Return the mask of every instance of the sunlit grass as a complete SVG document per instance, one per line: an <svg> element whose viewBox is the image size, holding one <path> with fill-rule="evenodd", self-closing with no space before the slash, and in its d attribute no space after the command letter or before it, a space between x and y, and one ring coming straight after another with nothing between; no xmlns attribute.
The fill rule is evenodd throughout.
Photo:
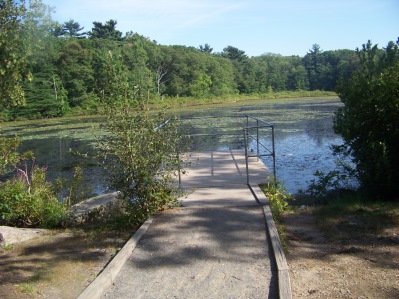
<svg viewBox="0 0 399 299"><path fill-rule="evenodd" d="M19 290L23 293L30 294L34 294L32 293L36 292L36 286L31 283L23 283L19 285Z"/></svg>
<svg viewBox="0 0 399 299"><path fill-rule="evenodd" d="M233 104L238 105L244 105L253 102L263 101L271 104L276 103L289 102L290 100L307 99L311 100L315 98L330 97L337 97L336 92L321 91L317 90L315 91L286 91L261 94L239 95L235 95L216 97L204 99L199 99L188 97L170 98L166 97L164 101L151 103L148 108L153 109L172 108L193 107L198 106L202 107L218 105L229 105Z"/></svg>
<svg viewBox="0 0 399 299"><path fill-rule="evenodd" d="M315 209L315 214L317 222L329 238L333 239L338 235L347 239L356 238L368 233L374 234L382 232L384 228L396 226L399 226L399 204L394 202L376 201L368 201L361 198L360 195L352 194L328 202L328 204Z"/></svg>

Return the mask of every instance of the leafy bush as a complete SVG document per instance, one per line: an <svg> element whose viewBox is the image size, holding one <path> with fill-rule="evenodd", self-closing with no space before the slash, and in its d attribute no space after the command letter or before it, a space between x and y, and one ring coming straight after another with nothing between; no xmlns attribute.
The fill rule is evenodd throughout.
<svg viewBox="0 0 399 299"><path fill-rule="evenodd" d="M29 152L21 154L16 151L21 141L17 138L0 138L0 179L4 179L0 184L0 224L22 227L53 227L59 225L63 219L65 212L65 206L57 200L52 184L45 181L46 169L35 166L33 154ZM9 176L13 170L15 174L11 178L5 179L6 174Z"/></svg>
<svg viewBox="0 0 399 299"><path fill-rule="evenodd" d="M343 137L346 146L350 149L362 188L368 193L381 198L399 199L399 141L399 57L399 39L396 43L390 42L384 50L380 50L369 41L361 50L357 49L357 53L361 65L360 69L352 74L349 80L342 81L337 88L337 92L344 105L336 114L334 126L335 132Z"/></svg>
<svg viewBox="0 0 399 299"><path fill-rule="evenodd" d="M293 200L293 196L287 192L287 190L283 188L277 183L268 183L260 186L262 190L265 194L269 201L271 209L273 213L273 217L276 222L279 222L284 212L288 211L290 207L288 201Z"/></svg>
<svg viewBox="0 0 399 299"><path fill-rule="evenodd" d="M79 166L74 166L74 173L71 179L67 180L63 178L57 178L55 183L54 190L55 193L59 199L61 201L65 204L67 208L84 200L87 199L92 192L92 188L84 181L84 176L82 168Z"/></svg>
<svg viewBox="0 0 399 299"><path fill-rule="evenodd" d="M327 199L328 192L332 190L338 190L342 188L345 180L346 180L346 175L341 172L337 170L329 171L326 175L324 172L317 170L314 174L316 177L316 179L312 179L306 191L311 196L319 203L324 203Z"/></svg>
<svg viewBox="0 0 399 299"><path fill-rule="evenodd" d="M0 178L5 175L15 170L16 166L21 160L25 160L33 156L32 152L27 152L22 155L16 151L20 144L20 139L16 138L0 138Z"/></svg>
<svg viewBox="0 0 399 299"><path fill-rule="evenodd" d="M325 174L323 171L317 170L313 175L317 178L310 180L308 189L299 191L300 194L307 194L311 196L313 202L320 204L324 204L331 193L339 193L343 190L353 190L357 189L359 184L355 169L351 159L350 152L345 145L334 145L330 148L332 149L332 154L335 158L335 169Z"/></svg>
<svg viewBox="0 0 399 299"><path fill-rule="evenodd" d="M173 192L175 185L173 181L173 174L179 166L179 160L176 152L179 142L179 136L176 128L176 124L172 122L166 123L166 115L162 112L157 115L150 114L145 107L145 98L140 88L130 88L126 71L120 60L110 53L105 69L108 77L109 96L106 101L109 105L106 109L107 120L103 127L108 133L107 139L98 141L104 158L104 165L109 173L112 188L120 192L119 197L125 200L128 204L126 208L130 215L133 224L141 223L152 213L161 209L167 205L169 201L173 200Z"/></svg>
<svg viewBox="0 0 399 299"><path fill-rule="evenodd" d="M27 176L23 175L19 175L0 184L0 224L21 227L44 227L49 228L59 226L61 223L65 214L65 208L63 204L58 201L53 191L51 183L45 181L45 177L46 169L38 167L33 167L30 174L30 181L27 181Z"/></svg>

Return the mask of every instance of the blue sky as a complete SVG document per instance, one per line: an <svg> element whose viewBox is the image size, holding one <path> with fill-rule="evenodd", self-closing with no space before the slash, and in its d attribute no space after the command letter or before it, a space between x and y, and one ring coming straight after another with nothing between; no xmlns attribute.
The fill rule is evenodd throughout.
<svg viewBox="0 0 399 299"><path fill-rule="evenodd" d="M182 45L198 47L207 43L217 52L221 52L225 46L231 45L245 51L248 56L258 56L268 52L280 54L285 56L292 55L304 56L315 43L319 44L322 50L351 49L353 50L369 40L383 48L391 40L396 41L399 36L399 0L393 0L227 0L59 0L42 0L45 4L56 8L52 18L61 23L73 19L83 26L85 31L91 31L93 21L105 22L110 19L115 19L118 23L116 28L124 33L131 31L141 34L163 45Z"/></svg>

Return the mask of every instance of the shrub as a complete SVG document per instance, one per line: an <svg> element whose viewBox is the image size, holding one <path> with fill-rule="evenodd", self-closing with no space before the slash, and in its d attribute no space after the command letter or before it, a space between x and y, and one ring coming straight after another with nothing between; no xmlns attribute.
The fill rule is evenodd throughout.
<svg viewBox="0 0 399 299"><path fill-rule="evenodd" d="M57 200L52 184L45 180L46 169L35 166L33 153L29 152L21 154L16 151L21 141L17 138L0 138L0 179L4 179L0 184L0 224L21 227L54 227L60 225L63 219L65 212L65 206ZM7 179L10 175L14 170L14 175Z"/></svg>
<svg viewBox="0 0 399 299"><path fill-rule="evenodd" d="M59 226L61 223L65 214L65 208L63 204L58 201L55 195L51 184L45 181L45 168L33 167L30 176L30 182L22 175L16 176L4 182L0 183L0 224L21 227L44 227L49 228Z"/></svg>
<svg viewBox="0 0 399 299"><path fill-rule="evenodd" d="M287 190L283 188L277 183L268 183L260 186L262 190L265 194L269 201L270 206L273 213L273 217L276 222L279 222L284 212L288 211L290 207L288 201L293 200L293 196L287 192Z"/></svg>
<svg viewBox="0 0 399 299"><path fill-rule="evenodd" d="M390 42L384 50L380 50L369 41L361 50L357 49L357 53L361 66L359 71L353 73L349 80L341 81L336 91L344 105L336 114L334 126L335 132L343 137L346 146L350 149L362 188L370 194L382 198L398 199L399 189L399 141L399 57L399 39L396 43Z"/></svg>
<svg viewBox="0 0 399 299"><path fill-rule="evenodd" d="M110 53L105 69L108 75L109 96L105 102L109 105L105 108L107 119L103 127L108 133L107 139L98 142L104 159L104 164L110 176L111 187L120 192L119 197L125 200L128 204L126 208L131 216L132 224L137 224L144 221L150 214L163 208L173 199L173 191L175 187L173 180L173 174L179 166L179 161L176 151L179 141L179 135L173 122L167 123L165 113L161 112L156 115L150 114L145 107L146 98L138 87L130 87L126 70L121 61Z"/></svg>

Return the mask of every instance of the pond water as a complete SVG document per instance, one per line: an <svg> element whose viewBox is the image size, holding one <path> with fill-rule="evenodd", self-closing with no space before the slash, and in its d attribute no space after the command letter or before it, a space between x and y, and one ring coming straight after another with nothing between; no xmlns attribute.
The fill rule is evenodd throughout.
<svg viewBox="0 0 399 299"><path fill-rule="evenodd" d="M306 99L291 99L275 101L256 101L231 107L212 107L179 113L185 116L194 116L209 115L221 117L226 116L247 114L261 119L275 125L275 144L277 177L291 193L295 193L300 189L306 189L310 180L314 178L314 174L317 169L326 172L334 169L335 165L330 148L332 144L342 144L342 139L333 132L333 119L334 113L342 104L338 98ZM226 149L225 144L207 141L207 145L212 149ZM264 157L260 158L271 170L273 164L271 158ZM243 142L239 143L235 140L226 148L233 148L242 147ZM260 141L270 147L272 146L267 141L271 138L267 137ZM250 148L254 149L256 147L253 143Z"/></svg>
<svg viewBox="0 0 399 299"><path fill-rule="evenodd" d="M338 144L342 142L341 138L334 134L332 127L332 121L334 113L341 104L338 98L316 99L296 99L272 101L265 101L259 100L236 104L201 107L172 111L177 115L186 117L207 115L221 117L236 116L246 114L256 117L275 125L275 142L277 173L277 177L292 194L301 189L305 189L316 170L328 171L333 169L335 165L330 149L331 144ZM35 154L38 165L47 166L49 180L59 176L70 178L73 172L73 166L78 162L83 163L86 180L92 186L94 193L101 194L106 192L105 174L101 168L95 166L95 161L81 157L75 157L69 149L76 150L83 154L92 152L96 147L95 139L103 134L98 127L102 120L100 117L86 117L82 118L69 118L22 122L4 123L0 124L0 136L13 136L17 135L23 139L21 150L32 150ZM242 148L242 137L230 139L226 136L214 137L196 141L193 145L194 149L210 149L217 150ZM213 132L216 126L220 126L230 131L239 122L243 122L242 118L223 118L222 125L213 119L189 124L198 132ZM269 168L273 168L271 158L265 157L261 159ZM269 137L265 137L262 142L268 144Z"/></svg>

